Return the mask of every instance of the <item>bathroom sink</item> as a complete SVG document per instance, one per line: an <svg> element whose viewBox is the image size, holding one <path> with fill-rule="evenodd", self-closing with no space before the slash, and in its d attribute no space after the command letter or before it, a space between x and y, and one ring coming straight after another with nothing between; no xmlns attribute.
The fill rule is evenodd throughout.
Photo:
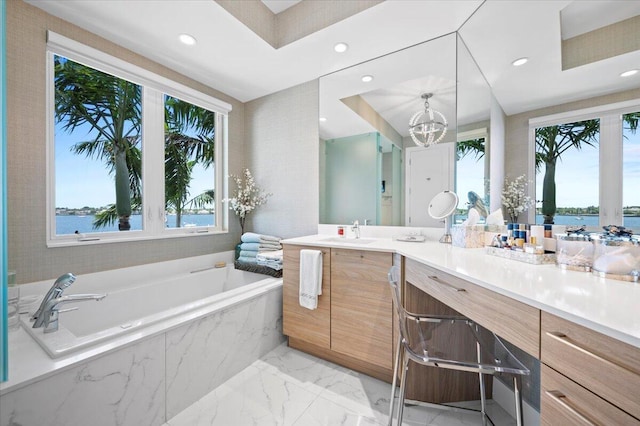
<svg viewBox="0 0 640 426"><path fill-rule="evenodd" d="M347 244L354 244L361 245L368 244L372 243L376 241L375 239L359 238L360 239L352 238L331 237L321 240L323 242L327 242Z"/></svg>

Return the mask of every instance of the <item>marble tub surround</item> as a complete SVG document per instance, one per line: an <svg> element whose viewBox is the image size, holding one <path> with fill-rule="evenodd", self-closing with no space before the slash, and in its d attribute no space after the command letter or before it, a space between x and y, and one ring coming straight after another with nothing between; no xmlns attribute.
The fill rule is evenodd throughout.
<svg viewBox="0 0 640 426"><path fill-rule="evenodd" d="M320 234L284 240L283 244L349 248L353 249L392 252L436 268L485 288L586 327L634 346L640 348L640 311L636 308L640 302L640 285L595 276L583 272L563 270L552 264L534 265L488 255L483 248L469 249L438 243L442 230L434 233L428 228L423 228L426 241L421 243L396 241L389 237L375 237L361 234L376 240L363 246L354 244L325 242L327 234Z"/></svg>
<svg viewBox="0 0 640 426"><path fill-rule="evenodd" d="M155 324L142 331L133 333L54 360L49 357L22 328L9 334L9 381L0 385L0 426L19 424L74 425L96 424L115 425L158 425L164 423L182 408L191 404L236 373L282 342L281 320L282 286L281 281L265 288L265 293L246 300L240 300L240 296L223 301L215 310L195 310L177 321ZM94 413L104 417L104 423L92 421ZM49 394L55 394L51 401L47 400ZM195 266L187 262L189 268Z"/></svg>
<svg viewBox="0 0 640 426"><path fill-rule="evenodd" d="M282 331L282 286L275 291L271 291L265 295L203 319L166 332L167 414L167 418L171 418L200 398L246 367L285 340Z"/></svg>
<svg viewBox="0 0 640 426"><path fill-rule="evenodd" d="M143 341L119 351L88 361L81 362L58 374L52 375L40 381L0 396L0 426L20 425L82 425L89 424L97 426L130 425L159 425L165 422L164 336L157 336Z"/></svg>
<svg viewBox="0 0 640 426"><path fill-rule="evenodd" d="M390 384L350 370L288 347L282 344L258 360L170 420L166 426L243 425L326 426L387 426L390 390ZM445 409L436 406L428 407L407 406L405 411L403 424L407 426L430 425L460 426L479 423L479 413L458 409ZM515 425L515 421L494 402L488 401L488 410L495 423L502 425ZM476 408L479 403L473 402L465 405Z"/></svg>

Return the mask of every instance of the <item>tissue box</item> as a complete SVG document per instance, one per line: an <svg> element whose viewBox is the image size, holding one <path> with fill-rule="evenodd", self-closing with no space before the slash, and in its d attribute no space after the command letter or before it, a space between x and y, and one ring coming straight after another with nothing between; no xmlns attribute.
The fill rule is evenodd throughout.
<svg viewBox="0 0 640 426"><path fill-rule="evenodd" d="M467 248L480 248L489 245L495 234L506 234L506 227L499 225L475 225L467 226L455 225L451 227L452 241L452 246Z"/></svg>
<svg viewBox="0 0 640 426"><path fill-rule="evenodd" d="M480 248L485 246L485 225L458 226L451 226L452 244L453 246L467 248Z"/></svg>

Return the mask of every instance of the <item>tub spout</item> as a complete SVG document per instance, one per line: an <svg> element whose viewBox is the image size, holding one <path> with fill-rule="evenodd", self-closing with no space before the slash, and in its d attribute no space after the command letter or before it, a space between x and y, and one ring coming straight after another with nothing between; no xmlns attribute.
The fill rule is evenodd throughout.
<svg viewBox="0 0 640 426"><path fill-rule="evenodd" d="M76 278L72 273L67 273L60 276L54 283L48 291L44 297L39 307L36 311L31 318L31 320L35 320L38 325L36 328L41 326L43 318L42 313L47 303L52 300L56 298L61 297L65 289L75 282Z"/></svg>
<svg viewBox="0 0 640 426"><path fill-rule="evenodd" d="M92 300L99 301L105 298L108 294L74 294L76 295L61 296L50 300L45 305L40 316L38 317L33 325L34 328L44 327L44 333L50 333L58 330L58 326L59 306L68 303Z"/></svg>

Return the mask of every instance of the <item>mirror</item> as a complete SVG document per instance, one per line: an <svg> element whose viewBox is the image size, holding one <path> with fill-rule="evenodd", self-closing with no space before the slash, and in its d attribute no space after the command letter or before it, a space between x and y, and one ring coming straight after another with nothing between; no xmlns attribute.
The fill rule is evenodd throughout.
<svg viewBox="0 0 640 426"><path fill-rule="evenodd" d="M444 115L448 123L447 135L439 145L450 145L451 151L442 155L453 175L431 188L411 188L411 193L421 198L418 211L428 221L427 202L436 194L446 189L460 193L463 201L471 190L488 203L487 181L489 166L488 156L489 134L490 89L463 41L455 32L322 77L320 81L320 223L350 223L355 220L372 225L396 225L431 226L415 220L409 222L404 219L411 216L409 187L416 184L407 174L408 154L416 147L409 135L409 120L415 113L424 109L423 93L434 93L429 100L430 107ZM456 141L463 142L464 150L457 155L452 153ZM457 212L456 221L465 220L466 208ZM428 157L439 155L432 146ZM364 82L362 76L373 76L372 81Z"/></svg>

